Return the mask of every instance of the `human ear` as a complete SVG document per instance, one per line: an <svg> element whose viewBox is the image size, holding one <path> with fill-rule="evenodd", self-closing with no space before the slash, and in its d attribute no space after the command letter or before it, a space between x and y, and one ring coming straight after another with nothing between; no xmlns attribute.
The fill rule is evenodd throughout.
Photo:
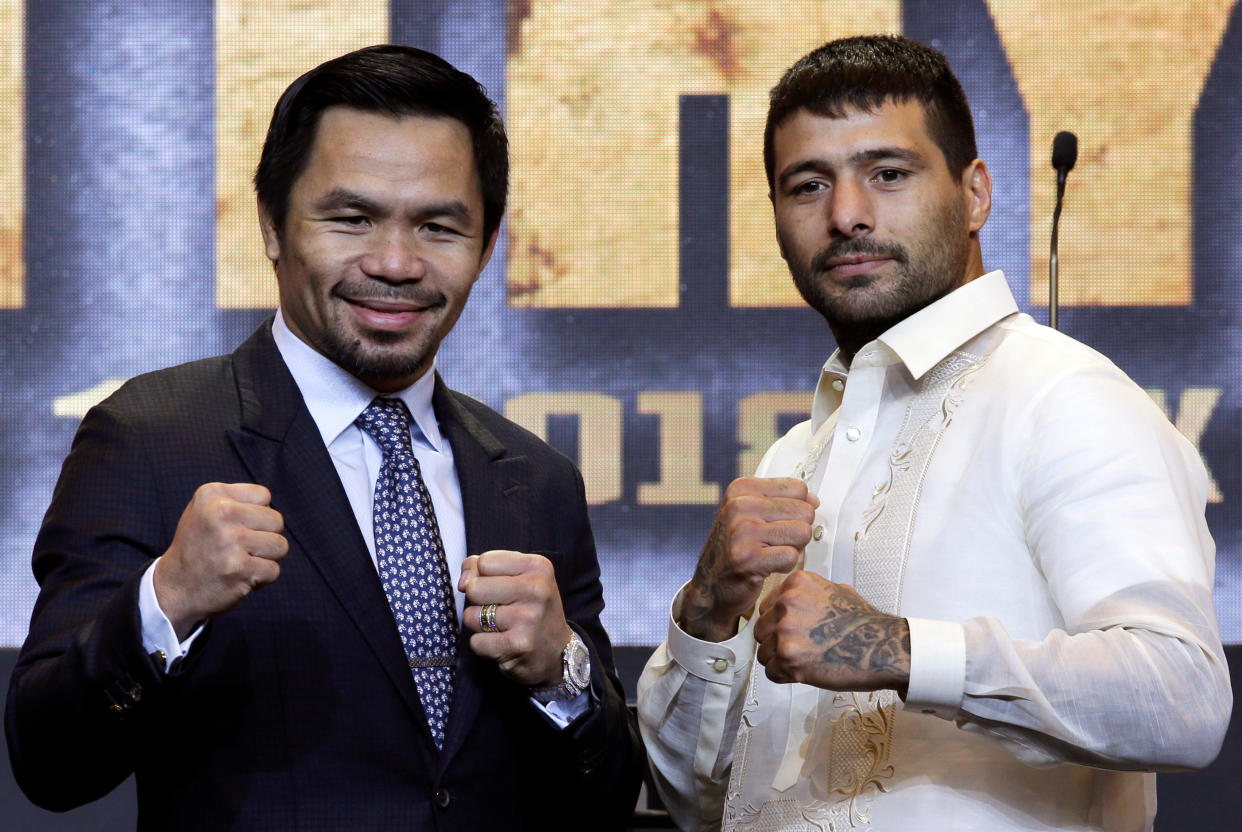
<svg viewBox="0 0 1242 832"><path fill-rule="evenodd" d="M974 159L964 170L962 176L962 185L966 200L968 230L972 233L979 231L986 222L990 213L992 184L990 174L984 162L980 159Z"/></svg>
<svg viewBox="0 0 1242 832"><path fill-rule="evenodd" d="M275 224L269 212L264 204L260 202L258 206L258 215L265 248L265 254L274 265L278 262L280 255L280 236L277 231Z"/></svg>

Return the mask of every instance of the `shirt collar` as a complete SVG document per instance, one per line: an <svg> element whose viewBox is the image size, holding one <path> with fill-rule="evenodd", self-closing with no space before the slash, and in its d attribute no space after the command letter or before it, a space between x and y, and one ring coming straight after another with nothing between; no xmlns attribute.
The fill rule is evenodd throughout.
<svg viewBox="0 0 1242 832"><path fill-rule="evenodd" d="M913 378L918 379L963 344L1004 318L1019 311L1002 272L997 270L976 278L889 328L874 341L886 348L885 352L905 366ZM831 385L834 380L846 381L849 371L837 349L823 366L812 406L812 428L817 431L831 412L840 405L841 393ZM866 356L872 348L865 345L855 360Z"/></svg>
<svg viewBox="0 0 1242 832"><path fill-rule="evenodd" d="M378 394L369 387L292 333L278 308L272 328L273 340L299 389L325 444L330 446L356 419ZM432 405L435 377L434 365L409 387L387 395L405 402L418 429L411 433L415 443L422 439L435 451L443 453L443 438L439 430Z"/></svg>
<svg viewBox="0 0 1242 832"><path fill-rule="evenodd" d="M963 344L1003 318L1019 311L1002 272L997 269L969 282L888 329L877 340L889 348L906 367L913 378L918 379Z"/></svg>

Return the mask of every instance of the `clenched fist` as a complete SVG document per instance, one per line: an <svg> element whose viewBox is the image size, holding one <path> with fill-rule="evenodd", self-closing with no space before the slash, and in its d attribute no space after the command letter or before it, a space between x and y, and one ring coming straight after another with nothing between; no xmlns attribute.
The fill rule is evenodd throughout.
<svg viewBox="0 0 1242 832"><path fill-rule="evenodd" d="M458 586L469 604L463 612L463 624L473 633L468 644L477 655L495 660L506 677L526 687L544 687L559 683L563 678L562 651L573 633L566 622L552 563L544 556L501 550L493 550L464 560ZM496 632L485 632L480 622L480 610L487 604L496 604L495 618Z"/></svg>
<svg viewBox="0 0 1242 832"><path fill-rule="evenodd" d="M154 584L157 601L180 639L184 640L200 623L235 606L249 593L276 580L280 571L278 562L288 551L288 543L283 534L283 517L269 506L271 495L267 488L254 484L208 483L198 488L180 518L172 543L155 567Z"/></svg>
<svg viewBox="0 0 1242 832"><path fill-rule="evenodd" d="M701 555L693 578L684 592L679 624L690 635L709 641L722 641L736 635L739 618L752 610L768 575L793 570L811 538L815 510L820 503L802 481L794 478L740 478L729 485Z"/></svg>
<svg viewBox="0 0 1242 832"><path fill-rule="evenodd" d="M756 657L774 682L798 682L836 691L868 691L891 688L904 695L908 686L910 665L909 627L905 619L878 612L849 585L837 584L815 573L799 570L789 575L776 590L763 599L754 631L758 647Z"/></svg>

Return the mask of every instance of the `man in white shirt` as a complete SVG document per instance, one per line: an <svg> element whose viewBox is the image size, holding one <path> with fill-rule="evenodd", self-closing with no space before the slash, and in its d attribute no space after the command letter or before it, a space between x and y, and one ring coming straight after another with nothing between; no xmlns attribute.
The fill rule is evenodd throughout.
<svg viewBox="0 0 1242 832"><path fill-rule="evenodd" d="M978 235L990 212L991 177L976 151L968 102L941 53L902 37L867 37L831 42L799 60L773 89L765 137L765 159L781 252L804 299L825 317L839 346L821 370L811 416L770 448L755 475L730 485L693 576L674 599L668 639L651 657L639 684L640 724L662 796L684 830L1151 830L1155 807L1154 769L1204 766L1216 756L1228 722L1232 697L1211 601L1215 550L1204 520L1207 476L1195 452L1137 386L1103 356L1019 313L1002 274L984 272Z"/></svg>
<svg viewBox="0 0 1242 832"><path fill-rule="evenodd" d="M448 388L433 369L437 347L454 325L493 249L507 196L508 148L496 107L475 80L428 52L378 45L328 61L294 81L275 108L255 180L263 238L279 286L280 310L233 353L138 377L89 413L78 431L36 544L34 568L41 587L29 635L11 679L5 723L14 772L24 791L41 807L64 809L98 798L135 773L141 829L458 830L620 828L633 809L641 768L641 745L625 705L600 617L603 600L581 477L570 461L487 407Z"/></svg>

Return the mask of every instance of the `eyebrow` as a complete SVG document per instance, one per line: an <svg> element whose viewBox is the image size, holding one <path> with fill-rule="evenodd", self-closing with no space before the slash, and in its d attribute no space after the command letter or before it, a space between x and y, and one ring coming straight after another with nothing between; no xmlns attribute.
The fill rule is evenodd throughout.
<svg viewBox="0 0 1242 832"><path fill-rule="evenodd" d="M350 209L377 216L385 216L389 211L378 202L350 189L338 186L330 190L314 204L317 211L327 211ZM471 211L463 201L455 199L450 199L421 206L418 213L423 217L451 217L467 223L471 220Z"/></svg>
<svg viewBox="0 0 1242 832"><path fill-rule="evenodd" d="M923 155L913 150L895 146L887 146L858 151L849 157L847 161L848 166L857 167L884 160L894 160L921 167L926 163ZM810 158L794 164L782 171L778 178L779 183L783 188L789 179L804 172L831 172L834 166L823 158Z"/></svg>
<svg viewBox="0 0 1242 832"><path fill-rule="evenodd" d="M341 187L335 187L329 191L315 203L315 209L322 211L327 211L343 209L353 209L368 213L375 213L381 211L378 203L354 191Z"/></svg>

